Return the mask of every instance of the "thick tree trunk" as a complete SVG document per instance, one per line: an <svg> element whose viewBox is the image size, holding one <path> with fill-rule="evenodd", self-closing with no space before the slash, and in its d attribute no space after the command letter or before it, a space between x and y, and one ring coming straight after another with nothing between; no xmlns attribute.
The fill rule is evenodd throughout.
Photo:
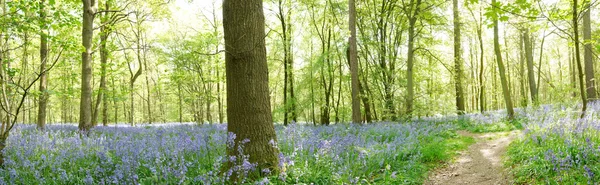
<svg viewBox="0 0 600 185"><path fill-rule="evenodd" d="M584 74L583 69L581 63L580 48L578 23L577 0L573 0L572 13L572 21L574 34L575 52L575 63L577 64L579 83L580 94L582 101L582 108L581 117L583 118L587 109L586 88L585 84L584 83Z"/></svg>
<svg viewBox="0 0 600 185"><path fill-rule="evenodd" d="M454 28L454 51L455 73L455 80L456 100L457 112L460 116L465 113L465 109L464 94L462 86L463 72L463 66L461 56L461 43L460 22L458 6L458 0L453 0L453 6Z"/></svg>
<svg viewBox="0 0 600 185"><path fill-rule="evenodd" d="M48 41L46 27L46 8L45 0L40 0L40 12L39 14L41 23L40 26L42 30L40 32L40 61L41 59L40 69L39 90L41 94L38 105L37 126L38 129L43 130L45 129L46 121L46 114L48 97L49 95L47 91L47 79L46 66L48 58L47 59L48 53Z"/></svg>
<svg viewBox="0 0 600 185"><path fill-rule="evenodd" d="M593 47L591 41L592 37L591 36L591 20L590 22L591 17L590 12L591 7L586 7L586 10L583 15L583 28L584 50L584 57L585 71L587 99L588 102L595 101L597 97L595 86L594 68L593 59Z"/></svg>
<svg viewBox="0 0 600 185"><path fill-rule="evenodd" d="M349 0L349 28L350 32L349 45L349 61L351 77L351 86L352 108L352 123L362 123L360 105L360 88L358 70L358 64L356 30L356 11L355 0Z"/></svg>
<svg viewBox="0 0 600 185"><path fill-rule="evenodd" d="M407 64L407 85L406 108L406 114L407 118L412 118L413 114L414 92L414 80L413 76L414 60L414 53L415 29L416 24L418 17L420 13L420 8L421 0L416 0L415 4L411 5L416 10L409 12L410 16L409 21L408 39Z"/></svg>
<svg viewBox="0 0 600 185"><path fill-rule="evenodd" d="M265 20L263 12L262 0L224 0L223 5L223 23L226 51L226 72L228 132L235 134L234 146L227 149L227 156L237 156L240 160L244 155L249 155L249 162L257 164L256 171L249 174L258 174L263 169L270 169L273 175L278 173L278 150L272 143L277 141L271 114L265 41ZM238 146L243 146L243 153L238 153ZM229 168L233 166L232 161L225 165ZM238 36L245 32L245 37ZM248 138L250 142L243 142ZM238 176L234 174L233 180Z"/></svg>
<svg viewBox="0 0 600 185"><path fill-rule="evenodd" d="M93 26L93 22L96 11L96 0L82 0L83 4L82 35L82 44L86 50L82 54L82 62L81 95L80 105L79 126L79 130L87 133L92 126L91 120L92 114L91 106L92 102L92 88L91 84L92 74L92 54Z"/></svg>
<svg viewBox="0 0 600 185"><path fill-rule="evenodd" d="M503 94L508 115L509 119L513 119L514 118L514 114L513 105L507 80L505 72L505 68L502 59L501 51L499 42L498 29L498 20L497 18L493 20L494 34L494 48L496 56L497 66L498 64L498 70L501 82ZM492 0L492 4L495 4L496 0Z"/></svg>

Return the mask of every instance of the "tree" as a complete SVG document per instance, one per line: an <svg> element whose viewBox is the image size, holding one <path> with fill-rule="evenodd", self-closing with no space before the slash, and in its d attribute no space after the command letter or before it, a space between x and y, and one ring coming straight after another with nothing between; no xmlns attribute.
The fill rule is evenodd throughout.
<svg viewBox="0 0 600 185"><path fill-rule="evenodd" d="M284 87L283 91L284 115L284 125L289 124L288 120L291 113L291 121L297 121L296 104L296 100L294 96L294 80L293 73L294 69L292 51L292 44L291 40L293 35L291 28L292 24L290 23L291 19L291 8L284 12L284 0L278 0L278 12L277 17L280 21L282 29L281 37L283 41L284 59ZM288 100L288 94L290 95Z"/></svg>
<svg viewBox="0 0 600 185"><path fill-rule="evenodd" d="M577 0L573 0L572 7L572 19L574 38L573 36L573 41L575 45L575 62L577 66L579 82L580 94L582 102L582 108L581 117L583 118L587 109L586 88L585 84L584 83L584 74L583 69L581 63L580 49L579 34L578 16L577 5L578 1Z"/></svg>
<svg viewBox="0 0 600 185"><path fill-rule="evenodd" d="M461 43L460 22L458 4L458 0L453 0L453 5L454 27L454 51L455 73L455 81L456 97L456 101L457 111L459 115L464 114L465 110L464 94L462 86L463 72L463 66L461 56Z"/></svg>
<svg viewBox="0 0 600 185"><path fill-rule="evenodd" d="M536 84L534 73L533 55L533 51L532 42L530 38L530 34L529 29L525 29L525 30L523 34L523 39L525 50L525 55L527 66L527 71L529 86L532 104L537 105L538 103L538 88Z"/></svg>
<svg viewBox="0 0 600 185"><path fill-rule="evenodd" d="M227 119L228 119L227 131L235 135L234 146L227 149L227 155L241 158L245 155L249 155L249 162L257 164L257 170L254 174L259 173L263 169L268 169L272 172L278 172L278 149L273 145L277 140L272 119L269 94L265 39L265 21L262 0L224 0L223 5L223 23L226 53L226 58ZM243 147L243 153L238 153L238 147ZM250 142L242 142L248 138ZM230 161L227 166L232 166ZM238 37L243 34L247 36Z"/></svg>
<svg viewBox="0 0 600 185"><path fill-rule="evenodd" d="M415 31L415 27L420 13L421 5L421 0L411 0L408 9L406 6L404 11L408 18L409 24L408 37L408 43L407 54L408 52L407 61L407 85L406 108L406 113L409 118L412 117L413 110L414 96L414 79L413 75L414 61L414 55L415 51L414 47L416 34Z"/></svg>
<svg viewBox="0 0 600 185"><path fill-rule="evenodd" d="M91 83L92 75L92 44L94 27L94 18L96 14L97 9L97 5L96 0L82 0L83 4L82 29L82 44L85 49L82 54L82 66L81 89L80 107L79 122L79 130L83 132L88 132L92 125L91 121L92 117L92 87Z"/></svg>
<svg viewBox="0 0 600 185"><path fill-rule="evenodd" d="M505 67L502 60L502 56L499 42L498 29L498 21L499 17L497 15L493 17L494 40L494 49L497 63L498 67L498 71L500 78L505 104L507 111L509 119L513 119L514 118L514 114L513 105L507 80L505 71ZM497 5L496 0L492 0L492 4L494 11L499 11Z"/></svg>
<svg viewBox="0 0 600 185"><path fill-rule="evenodd" d="M359 84L357 47L356 34L356 8L354 0L348 0L349 8L349 28L350 32L349 43L349 50L348 59L350 67L351 78L352 110L352 123L361 123L362 121L361 117Z"/></svg>
<svg viewBox="0 0 600 185"><path fill-rule="evenodd" d="M482 114L485 110L485 94L484 73L484 46L482 34L483 30L483 18L481 9L482 5L479 5L479 19L476 18L475 15L470 7L468 7L471 15L472 15L473 19L477 22L476 31L477 35L477 39L479 43L479 52L480 50L479 57L479 71L478 75L479 97L479 109Z"/></svg>
<svg viewBox="0 0 600 185"><path fill-rule="evenodd" d="M116 23L117 17L109 18L109 11L111 7L112 0L106 0L104 3L104 8L105 12L102 14L101 21L102 25L100 29L100 60L101 66L100 70L101 72L99 89L93 111L92 112L92 125L97 126L98 109L101 102L102 102L102 123L105 127L108 123L108 102L106 93L107 89L106 86L106 79L108 62L109 52L107 48L108 37L112 31L110 25Z"/></svg>
<svg viewBox="0 0 600 185"><path fill-rule="evenodd" d="M583 28L584 50L584 58L585 72L586 84L587 102L596 101L597 97L595 86L596 81L594 76L593 53L593 47L591 43L591 20L590 22L591 16L591 2L587 1L588 3L585 8L583 15Z"/></svg>
<svg viewBox="0 0 600 185"><path fill-rule="evenodd" d="M39 3L40 8L39 12L40 22L40 62L41 60L40 69L40 73L41 75L39 81L39 90L41 94L38 105L37 128L41 130L45 130L46 118L46 113L48 98L49 95L47 91L47 73L45 73L48 53L48 45L46 17L47 12L46 11L46 5L45 0L41 0Z"/></svg>

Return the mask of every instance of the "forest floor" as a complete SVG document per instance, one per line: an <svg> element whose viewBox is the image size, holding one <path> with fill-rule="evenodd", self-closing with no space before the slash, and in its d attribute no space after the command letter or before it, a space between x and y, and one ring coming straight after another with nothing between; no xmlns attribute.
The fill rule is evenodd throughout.
<svg viewBox="0 0 600 185"><path fill-rule="evenodd" d="M449 184L474 184L481 185L512 184L503 166L502 158L506 151L508 145L520 135L520 130L508 132L487 133L477 134L464 131L459 131L460 135L476 138L476 143L470 146L467 151L462 151L454 162L443 168L434 171L429 175L429 180L425 182L426 185Z"/></svg>

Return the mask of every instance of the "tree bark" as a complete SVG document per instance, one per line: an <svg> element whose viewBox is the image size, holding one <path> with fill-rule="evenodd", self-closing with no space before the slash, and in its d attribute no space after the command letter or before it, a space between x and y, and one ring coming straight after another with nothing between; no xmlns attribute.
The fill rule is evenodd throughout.
<svg viewBox="0 0 600 185"><path fill-rule="evenodd" d="M351 86L352 108L352 123L362 123L361 113L360 106L360 93L358 69L357 42L356 37L356 11L355 0L348 0L349 8L349 28L350 32L349 43L349 61L351 77Z"/></svg>
<svg viewBox="0 0 600 185"><path fill-rule="evenodd" d="M82 0L83 2L82 34L82 44L86 50L82 54L82 64L81 93L80 106L79 125L79 129L83 132L88 132L92 125L91 121L92 113L91 107L92 101L92 89L91 85L92 73L92 53L93 27L94 23L93 22L95 15L97 9L95 0Z"/></svg>
<svg viewBox="0 0 600 185"><path fill-rule="evenodd" d="M98 110L102 101L102 122L104 126L107 126L108 119L107 116L107 108L108 102L107 104L106 87L106 80L108 60L108 55L109 55L107 47L108 37L111 31L110 28L107 28L108 25L105 25L108 20L108 12L104 12L101 22L103 26L100 29L100 47L101 75L99 89L92 116L92 125L95 126L97 125ZM105 10L110 10L110 1L106 1L104 5L105 5Z"/></svg>
<svg viewBox="0 0 600 185"><path fill-rule="evenodd" d="M41 29L40 34L40 62L41 60L40 69L39 90L41 93L39 100L38 107L37 124L37 128L41 130L45 130L46 120L46 114L48 97L49 95L47 91L47 77L46 66L48 58L47 59L48 53L48 45L46 17L46 5L45 0L40 0L39 5L40 3L40 11L39 15L41 23L40 26Z"/></svg>
<svg viewBox="0 0 600 185"><path fill-rule="evenodd" d="M523 107L527 107L528 101L528 100L525 88L525 61L527 56L524 45L527 41L525 38L527 33L528 34L526 31L522 31L521 34L521 38L519 41L519 68L520 86L521 102L521 106Z"/></svg>
<svg viewBox="0 0 600 185"><path fill-rule="evenodd" d="M595 81L593 59L593 47L591 43L591 20L590 22L591 16L591 7L586 7L586 10L583 15L583 28L584 50L584 54L585 74L586 82L587 102L596 101L597 97L595 86Z"/></svg>
<svg viewBox="0 0 600 185"><path fill-rule="evenodd" d="M485 85L483 80L484 74L484 45L482 35L482 22L480 19L479 24L477 30L477 35L479 43L480 54L480 58L479 63L480 61L479 78L479 108L482 113L485 111ZM480 10L480 18L481 16L481 8Z"/></svg>
<svg viewBox="0 0 600 185"><path fill-rule="evenodd" d="M527 67L527 72L529 85L531 100L534 105L538 105L538 90L535 79L533 61L533 52L532 43L530 37L530 33L528 29L526 29L523 34L523 43L524 41L526 59Z"/></svg>
<svg viewBox="0 0 600 185"><path fill-rule="evenodd" d="M453 7L454 29L454 51L455 73L455 80L456 100L457 112L460 116L465 113L465 109L464 94L462 86L463 72L463 67L461 55L461 43L460 22L459 13L458 0L453 0Z"/></svg>
<svg viewBox="0 0 600 185"><path fill-rule="evenodd" d="M581 63L580 48L579 35L579 31L577 5L578 1L577 0L573 0L572 9L572 20L574 36L575 52L575 61L577 66L579 82L580 94L582 101L582 108L581 117L583 118L587 109L586 88L584 82L584 74L583 69Z"/></svg>
<svg viewBox="0 0 600 185"><path fill-rule="evenodd" d="M226 53L226 73L228 132L235 134L234 146L227 149L227 156L237 156L239 160L245 155L249 155L249 162L257 164L256 171L249 174L258 174L263 169L269 169L275 175L279 170L278 149L270 143L277 141L271 114L265 41L265 21L262 0L224 0L223 5L223 23ZM243 153L238 153L238 146L243 146ZM226 165L227 169L233 166L232 161ZM248 138L250 142L242 142ZM238 36L245 33L245 37ZM238 176L234 174L234 179Z"/></svg>
<svg viewBox="0 0 600 185"><path fill-rule="evenodd" d="M498 70L501 82L503 94L508 115L509 119L513 119L514 118L514 114L513 105L507 80L505 72L505 68L502 59L501 51L499 42L498 29L498 18L493 19L494 37L494 47L496 58L496 59L498 66ZM492 4L496 4L496 0L492 0ZM496 8L498 7L494 7L494 9Z"/></svg>
<svg viewBox="0 0 600 185"><path fill-rule="evenodd" d="M177 90L178 94L178 108L179 112L178 110L179 116L179 123L182 123L183 121L183 95L181 91L181 83L177 83L178 91Z"/></svg>
<svg viewBox="0 0 600 185"><path fill-rule="evenodd" d="M420 13L420 8L421 0L416 0L416 2L411 3L412 8L409 16L408 44L407 67L407 91L408 91L406 99L406 114L407 118L411 118L413 113L414 93L414 80L413 76L414 60L414 50L415 32L415 28L419 13ZM414 11L412 10L414 7Z"/></svg>

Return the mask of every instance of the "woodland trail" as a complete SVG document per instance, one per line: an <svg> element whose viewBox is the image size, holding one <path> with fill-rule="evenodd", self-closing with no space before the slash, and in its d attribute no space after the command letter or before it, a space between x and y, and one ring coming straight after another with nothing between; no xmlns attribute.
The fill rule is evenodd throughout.
<svg viewBox="0 0 600 185"><path fill-rule="evenodd" d="M427 185L449 184L497 185L512 184L503 167L502 162L502 157L505 153L508 145L519 136L520 131L505 132L476 134L464 131L460 131L459 134L466 136L472 137L476 139L476 143L470 146L467 151L462 152L456 161L446 167L436 170L429 175L429 180L424 183Z"/></svg>

